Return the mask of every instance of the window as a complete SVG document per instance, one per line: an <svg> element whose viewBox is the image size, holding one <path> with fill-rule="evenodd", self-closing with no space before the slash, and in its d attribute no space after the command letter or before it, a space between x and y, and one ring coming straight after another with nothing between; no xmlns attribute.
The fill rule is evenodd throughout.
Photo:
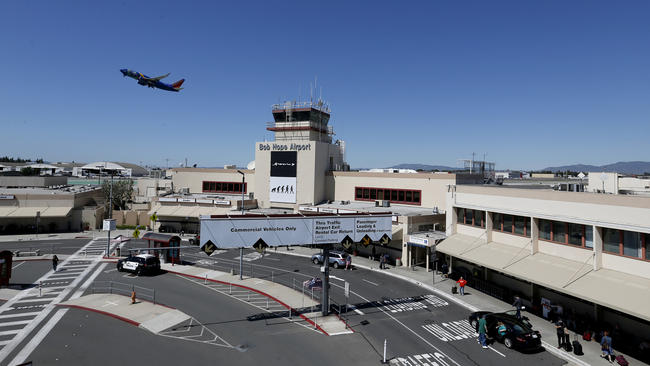
<svg viewBox="0 0 650 366"><path fill-rule="evenodd" d="M463 208L458 208L457 215L457 219L458 223L464 223L465 211L465 209Z"/></svg>
<svg viewBox="0 0 650 366"><path fill-rule="evenodd" d="M511 215L503 215L503 231L512 233L513 231L513 216Z"/></svg>
<svg viewBox="0 0 650 366"><path fill-rule="evenodd" d="M219 182L203 181L202 185L203 189L203 192L214 193L242 193L242 184L233 182ZM244 183L243 188L245 194L247 191L247 183Z"/></svg>
<svg viewBox="0 0 650 366"><path fill-rule="evenodd" d="M498 231L502 231L503 215L499 213L494 213L493 216L493 230Z"/></svg>
<svg viewBox="0 0 650 366"><path fill-rule="evenodd" d="M465 219L464 223L468 225L472 225L473 223L473 210L466 209L465 212Z"/></svg>
<svg viewBox="0 0 650 366"><path fill-rule="evenodd" d="M551 240L551 222L547 220L539 220L539 238L545 240Z"/></svg>
<svg viewBox="0 0 650 366"><path fill-rule="evenodd" d="M646 260L650 260L650 234L644 234L643 238L645 246L645 258Z"/></svg>
<svg viewBox="0 0 650 366"><path fill-rule="evenodd" d="M552 241L563 243L567 243L566 236L566 223L553 221L552 224L552 233L553 233L552 237Z"/></svg>
<svg viewBox="0 0 650 366"><path fill-rule="evenodd" d="M580 246L582 246L583 237L585 228L584 225L579 224L569 223L568 226L569 240L569 244Z"/></svg>
<svg viewBox="0 0 650 366"><path fill-rule="evenodd" d="M474 226L480 227L484 227L485 225L485 211L475 210L474 211Z"/></svg>
<svg viewBox="0 0 650 366"><path fill-rule="evenodd" d="M603 251L610 253L620 254L620 245L621 239L619 230L607 228L603 228Z"/></svg>
<svg viewBox="0 0 650 366"><path fill-rule="evenodd" d="M388 200L394 203L412 204L419 205L421 204L421 191L419 190L386 189L385 188L355 187L355 200L366 200L370 201L379 200Z"/></svg>
<svg viewBox="0 0 650 366"><path fill-rule="evenodd" d="M642 248L640 234L636 232L623 231L623 255L631 257L640 258L642 257L641 248Z"/></svg>
<svg viewBox="0 0 650 366"><path fill-rule="evenodd" d="M589 248L593 248L593 226L585 226L585 247Z"/></svg>
<svg viewBox="0 0 650 366"><path fill-rule="evenodd" d="M514 219L514 233L520 235L525 235L526 231L525 232L526 224L526 218L521 216L515 216Z"/></svg>

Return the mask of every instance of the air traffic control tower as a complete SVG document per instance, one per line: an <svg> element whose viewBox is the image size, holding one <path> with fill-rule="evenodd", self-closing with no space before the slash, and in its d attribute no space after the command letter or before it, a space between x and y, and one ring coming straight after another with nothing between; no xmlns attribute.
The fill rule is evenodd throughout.
<svg viewBox="0 0 650 366"><path fill-rule="evenodd" d="M327 173L336 170L349 170L344 158L345 143L338 140L333 143L333 128L328 124L330 119L330 107L320 100L319 101L297 102L293 101L272 105L273 122L268 122L266 129L274 133L274 141L257 142L255 149L255 193L259 206L265 208L274 207L292 209L296 208L301 204L319 204L328 197L333 197L333 183Z"/></svg>

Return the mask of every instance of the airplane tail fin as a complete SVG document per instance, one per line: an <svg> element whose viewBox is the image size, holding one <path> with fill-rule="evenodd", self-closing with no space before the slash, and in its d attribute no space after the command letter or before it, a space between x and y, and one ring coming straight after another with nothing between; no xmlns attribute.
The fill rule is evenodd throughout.
<svg viewBox="0 0 650 366"><path fill-rule="evenodd" d="M176 82L171 85L172 87L179 90L182 89L181 86L185 80L186 79L182 79Z"/></svg>

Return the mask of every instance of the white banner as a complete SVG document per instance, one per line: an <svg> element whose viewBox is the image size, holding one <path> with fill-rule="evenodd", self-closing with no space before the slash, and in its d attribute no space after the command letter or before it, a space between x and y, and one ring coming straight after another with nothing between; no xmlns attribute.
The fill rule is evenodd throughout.
<svg viewBox="0 0 650 366"><path fill-rule="evenodd" d="M385 235L392 240L391 214L387 215L331 216L292 217L240 218L235 216L228 218L201 218L201 248L209 241L220 249L251 247L261 239L269 246L341 243L347 235L355 242L359 242L367 234L373 241L377 241Z"/></svg>
<svg viewBox="0 0 650 366"><path fill-rule="evenodd" d="M296 183L297 181L295 177L270 177L270 185L269 192L270 190L269 200L272 202L289 203L296 203Z"/></svg>

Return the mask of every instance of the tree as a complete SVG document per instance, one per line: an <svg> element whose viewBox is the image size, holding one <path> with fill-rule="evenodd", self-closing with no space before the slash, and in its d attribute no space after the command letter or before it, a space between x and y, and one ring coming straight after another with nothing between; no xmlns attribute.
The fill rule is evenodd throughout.
<svg viewBox="0 0 650 366"><path fill-rule="evenodd" d="M20 173L24 176L29 176L36 175L38 171L30 167L23 167L25 168L21 168Z"/></svg>
<svg viewBox="0 0 650 366"><path fill-rule="evenodd" d="M112 196L113 200L112 205L113 210L123 210L127 209L127 203L131 201L134 189L133 188L133 180L129 179L114 179L113 181ZM106 203L106 207L108 207L108 203L110 199L111 181L110 179L106 179L102 184L102 190Z"/></svg>

